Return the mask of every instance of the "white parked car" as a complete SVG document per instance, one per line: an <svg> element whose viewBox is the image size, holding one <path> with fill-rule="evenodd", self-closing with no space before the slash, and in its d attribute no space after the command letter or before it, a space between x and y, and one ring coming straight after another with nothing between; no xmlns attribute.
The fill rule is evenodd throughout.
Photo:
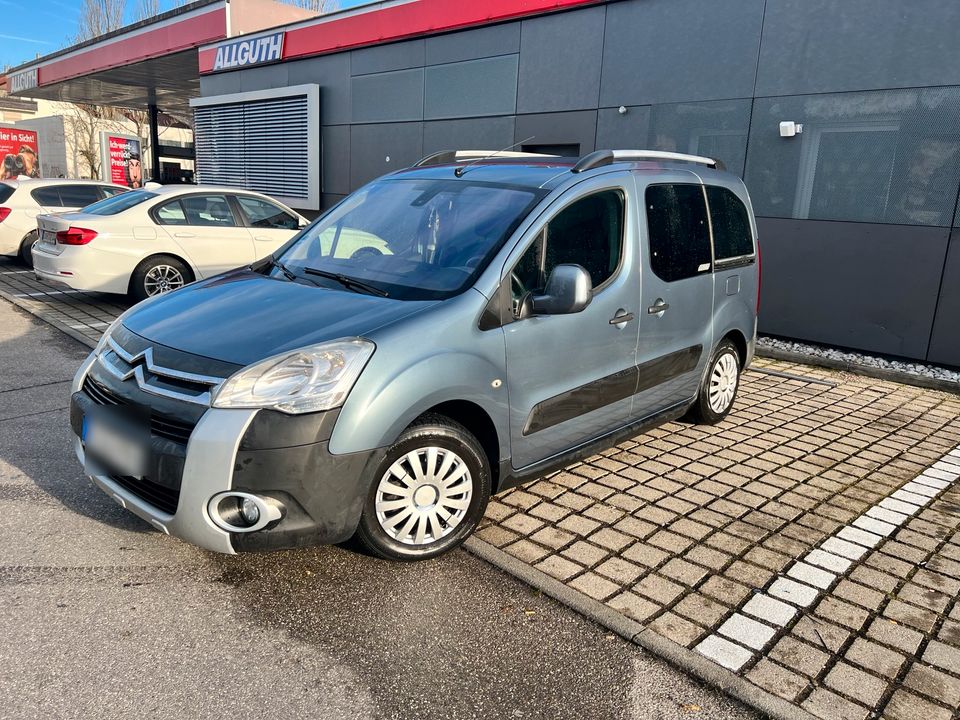
<svg viewBox="0 0 960 720"><path fill-rule="evenodd" d="M58 179L30 179L26 180L7 180L0 182L0 255L18 257L28 266L32 266L31 247L37 239L37 217L42 214L76 210L126 191L126 187L99 181Z"/></svg>
<svg viewBox="0 0 960 720"><path fill-rule="evenodd" d="M34 270L38 279L76 289L130 295L133 299L141 300L261 259L291 239L308 221L293 210L261 194L234 188L173 185L132 191L91 205L78 212L38 217L39 240L33 247Z"/></svg>

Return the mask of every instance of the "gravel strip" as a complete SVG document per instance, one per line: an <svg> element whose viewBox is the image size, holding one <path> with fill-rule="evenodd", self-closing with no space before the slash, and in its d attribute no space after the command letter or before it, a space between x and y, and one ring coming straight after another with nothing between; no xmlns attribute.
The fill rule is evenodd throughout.
<svg viewBox="0 0 960 720"><path fill-rule="evenodd" d="M758 348L769 348L807 355L813 358L824 358L870 368L876 368L960 384L960 371L925 363L902 360L896 360L837 348L763 336L757 339Z"/></svg>

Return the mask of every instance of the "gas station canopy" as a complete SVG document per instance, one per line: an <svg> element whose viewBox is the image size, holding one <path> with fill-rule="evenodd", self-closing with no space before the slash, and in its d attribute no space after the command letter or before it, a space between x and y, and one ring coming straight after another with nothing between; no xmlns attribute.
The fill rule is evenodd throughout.
<svg viewBox="0 0 960 720"><path fill-rule="evenodd" d="M174 117L189 114L189 100L199 96L198 49L201 45L257 31L283 23L313 17L316 13L270 0L199 0L160 15L42 57L9 70L5 79L9 95L133 109L158 108Z"/></svg>

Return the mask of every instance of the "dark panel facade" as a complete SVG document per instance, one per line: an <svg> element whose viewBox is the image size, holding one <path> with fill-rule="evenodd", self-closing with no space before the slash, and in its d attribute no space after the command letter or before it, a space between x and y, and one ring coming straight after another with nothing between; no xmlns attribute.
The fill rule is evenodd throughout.
<svg viewBox="0 0 960 720"><path fill-rule="evenodd" d="M763 27L764 42L760 60L756 94L762 96L960 84L960 45L957 41L957 29L960 25L960 4L953 0L805 0L778 0L768 2Z"/></svg>
<svg viewBox="0 0 960 720"><path fill-rule="evenodd" d="M930 88L756 99L754 106L746 179L758 214L768 216L949 227L953 220L960 177L960 88ZM791 138L781 138L779 130L781 120L803 123L803 133Z"/></svg>
<svg viewBox="0 0 960 720"><path fill-rule="evenodd" d="M597 108L598 100L606 7L597 7L526 20L522 23L518 109L522 114Z"/></svg>
<svg viewBox="0 0 960 720"><path fill-rule="evenodd" d="M377 122L398 122L423 119L424 85L424 72L422 68L414 69L397 71L354 77L351 82L352 104L352 121L356 123Z"/></svg>
<svg viewBox="0 0 960 720"><path fill-rule="evenodd" d="M516 108L518 60L517 54L471 60L426 67L425 73L424 118L430 119L513 114Z"/></svg>
<svg viewBox="0 0 960 720"><path fill-rule="evenodd" d="M423 126L423 155L453 148L474 149L498 149L508 147L514 143L515 118L511 116L491 118L436 121L425 122Z"/></svg>
<svg viewBox="0 0 960 720"><path fill-rule="evenodd" d="M960 366L960 233L954 231L951 235L950 243L940 289L939 301L935 317L928 355L928 359L932 362L955 366Z"/></svg>
<svg viewBox="0 0 960 720"><path fill-rule="evenodd" d="M549 146L576 146L580 155L592 152L595 148L597 125L597 111L582 111L578 112L550 113L517 116L514 142L520 143L522 148L529 150L544 150Z"/></svg>
<svg viewBox="0 0 960 720"><path fill-rule="evenodd" d="M729 170L744 176L759 218L764 256L762 332L960 366L960 247L950 228L960 226L960 44L954 37L960 24L960 2L949 0L618 0L506 23L200 78L203 96L310 83L320 85L323 152L322 205L328 207L370 179L413 163L423 154L443 149L501 149L518 142L527 150L585 154L597 148L645 148L694 153L719 158ZM780 122L801 123L802 133L781 138Z"/></svg>
<svg viewBox="0 0 960 720"><path fill-rule="evenodd" d="M520 53L520 23L507 23L464 32L452 33L425 39L425 61L428 66L496 56Z"/></svg>
<svg viewBox="0 0 960 720"><path fill-rule="evenodd" d="M686 101L753 97L753 92L765 0L636 0L607 4L600 101L601 106L640 105Z"/></svg>
<svg viewBox="0 0 960 720"><path fill-rule="evenodd" d="M918 359L926 357L949 234L947 229L760 218L758 223L763 265L760 330L764 333Z"/></svg>
<svg viewBox="0 0 960 720"><path fill-rule="evenodd" d="M393 123L362 125L353 125L350 129L350 166L351 188L355 189L380 176L412 165L422 157L423 122Z"/></svg>

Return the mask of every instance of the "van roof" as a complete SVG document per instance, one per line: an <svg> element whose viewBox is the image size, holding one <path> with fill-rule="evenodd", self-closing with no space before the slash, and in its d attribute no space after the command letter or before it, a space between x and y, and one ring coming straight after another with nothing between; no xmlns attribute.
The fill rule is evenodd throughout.
<svg viewBox="0 0 960 720"><path fill-rule="evenodd" d="M530 153L485 151L447 151L427 156L412 167L394 173L393 178L412 175L434 179L462 179L478 182L489 182L541 189L552 190L577 175L587 176L608 172L612 169L630 169L653 174L667 170L684 170L693 171L705 179L719 175L730 178L721 163L705 157L655 151L605 150L591 153L581 158L555 156Z"/></svg>

